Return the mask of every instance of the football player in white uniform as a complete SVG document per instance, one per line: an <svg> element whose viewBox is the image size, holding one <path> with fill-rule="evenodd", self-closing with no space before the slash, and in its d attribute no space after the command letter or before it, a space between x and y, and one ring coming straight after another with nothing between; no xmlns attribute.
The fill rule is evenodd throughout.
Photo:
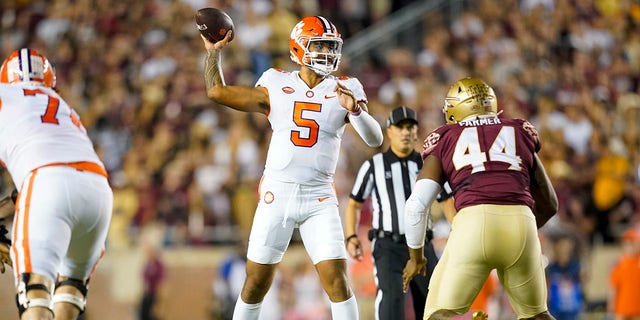
<svg viewBox="0 0 640 320"><path fill-rule="evenodd" d="M55 74L47 58L33 49L24 48L15 51L5 60L0 70L0 162L8 171L19 193L16 198L12 234L11 258L17 293L16 301L21 319L75 319L85 309L88 279L104 252L104 247L111 215L113 197L104 166L94 150L93 146L77 114L55 91Z"/></svg>
<svg viewBox="0 0 640 320"><path fill-rule="evenodd" d="M326 18L319 16L304 17L293 29L290 38L290 58L300 66L300 70L291 72L270 69L263 73L255 87L225 85L221 65L221 51L230 39L231 31L220 41L213 43L203 38L207 52L205 67L205 80L208 98L218 103L240 111L262 113L267 116L273 130L262 180L259 188L260 200L255 215L248 245L246 277L242 291L235 307L234 319L258 319L262 300L271 286L275 270L289 244L294 228L298 227L307 252L316 268L323 287L330 299L333 319L358 319L357 304L347 277L344 238L333 181L339 153L341 140L346 124L350 123L368 146L379 147L383 140L382 130L378 122L367 112L366 97L361 83L355 78L338 78L330 74L339 68L342 40L335 26Z"/></svg>

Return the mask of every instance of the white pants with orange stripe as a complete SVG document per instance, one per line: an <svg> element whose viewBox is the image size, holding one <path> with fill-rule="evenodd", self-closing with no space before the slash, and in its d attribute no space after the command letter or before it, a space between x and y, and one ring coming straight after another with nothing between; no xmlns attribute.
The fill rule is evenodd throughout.
<svg viewBox="0 0 640 320"><path fill-rule="evenodd" d="M82 280L87 280L104 253L106 239L110 222L113 203L113 194L106 177L95 172L85 171L62 165L43 167L32 171L23 182L20 190L13 227L13 243L11 254L15 279L17 285L21 273L32 273L48 276L53 282L59 275Z"/></svg>
<svg viewBox="0 0 640 320"><path fill-rule="evenodd" d="M260 200L254 218L248 245L247 259L262 264L273 264L281 261L291 239L294 228L298 227L306 250L314 265L321 261L336 259L346 259L346 250L344 244L344 238L335 190L332 184L316 185L305 185L276 181L264 176L259 188Z"/></svg>

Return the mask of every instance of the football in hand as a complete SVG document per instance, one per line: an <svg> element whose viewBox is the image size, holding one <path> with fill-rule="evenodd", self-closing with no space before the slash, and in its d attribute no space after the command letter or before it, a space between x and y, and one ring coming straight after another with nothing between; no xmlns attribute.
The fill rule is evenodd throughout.
<svg viewBox="0 0 640 320"><path fill-rule="evenodd" d="M210 41L214 43L223 39L229 30L234 31L234 25L232 20L229 15L220 9L208 7L209 8L203 8L198 10L195 17L197 28L203 36L204 36ZM233 31L229 40L230 42L234 37L234 33Z"/></svg>

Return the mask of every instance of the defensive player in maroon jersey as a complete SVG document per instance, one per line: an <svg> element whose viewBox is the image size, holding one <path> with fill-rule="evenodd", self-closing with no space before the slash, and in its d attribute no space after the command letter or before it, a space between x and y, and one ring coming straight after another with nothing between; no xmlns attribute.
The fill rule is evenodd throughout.
<svg viewBox="0 0 640 320"><path fill-rule="evenodd" d="M536 153L541 147L536 129L526 120L499 118L496 94L484 81L476 78L464 78L454 83L448 91L443 109L447 123L430 133L424 143L424 164L413 191L405 207L405 233L410 252L410 258L403 272L403 284L405 291L409 281L417 274L424 273L426 260L423 255L426 215L444 182L448 181L453 190L455 207L458 212L451 221L452 229L442 256L432 275L423 319L447 319L467 311L492 269L496 269L500 280L519 319L554 319L547 310L547 291L540 244L536 229L557 212L557 196Z"/></svg>

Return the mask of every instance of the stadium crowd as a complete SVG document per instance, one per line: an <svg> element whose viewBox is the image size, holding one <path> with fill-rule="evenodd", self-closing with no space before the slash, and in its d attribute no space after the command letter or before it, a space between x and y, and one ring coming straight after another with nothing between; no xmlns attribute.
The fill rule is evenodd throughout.
<svg viewBox="0 0 640 320"><path fill-rule="evenodd" d="M302 16L319 13L333 20L347 44L352 36L413 1L345 1L255 0L238 1L174 0L117 1L107 0L19 0L0 3L0 52L4 57L17 48L29 46L45 54L56 68L58 88L80 115L109 171L114 192L114 213L109 242L110 247L129 247L136 243L136 231L150 223L159 222L166 226L164 240L165 246L233 243L246 237L257 200L256 192L269 139L267 119L239 113L227 108L205 109L208 103L202 79L203 49L193 18L196 9L211 6L223 9L234 19L237 36L224 57L226 82L253 85L258 75L271 65L288 70L295 68L289 60L288 39L291 28ZM412 37L423 44L419 51L400 46L386 48L384 58L359 61L358 67L344 55L340 73L358 76L368 94L370 111L382 123L391 108L403 104L418 110L421 137L444 122L441 110L447 85L466 75L479 75L495 88L500 106L506 116L529 119L539 130L543 145L540 156L554 182L561 203L558 215L540 232L551 264L568 252L578 261L584 261L594 245L620 243L626 231L640 226L640 5L637 1L575 0L459 1L461 11L451 20L438 9L427 13L419 23L422 34ZM348 133L343 142L343 152L336 176L337 192L345 204L353 177L362 161L377 151L367 149ZM13 188L6 176L1 190L6 194ZM555 244L570 238L572 251ZM579 271L576 281L583 281L583 271Z"/></svg>

